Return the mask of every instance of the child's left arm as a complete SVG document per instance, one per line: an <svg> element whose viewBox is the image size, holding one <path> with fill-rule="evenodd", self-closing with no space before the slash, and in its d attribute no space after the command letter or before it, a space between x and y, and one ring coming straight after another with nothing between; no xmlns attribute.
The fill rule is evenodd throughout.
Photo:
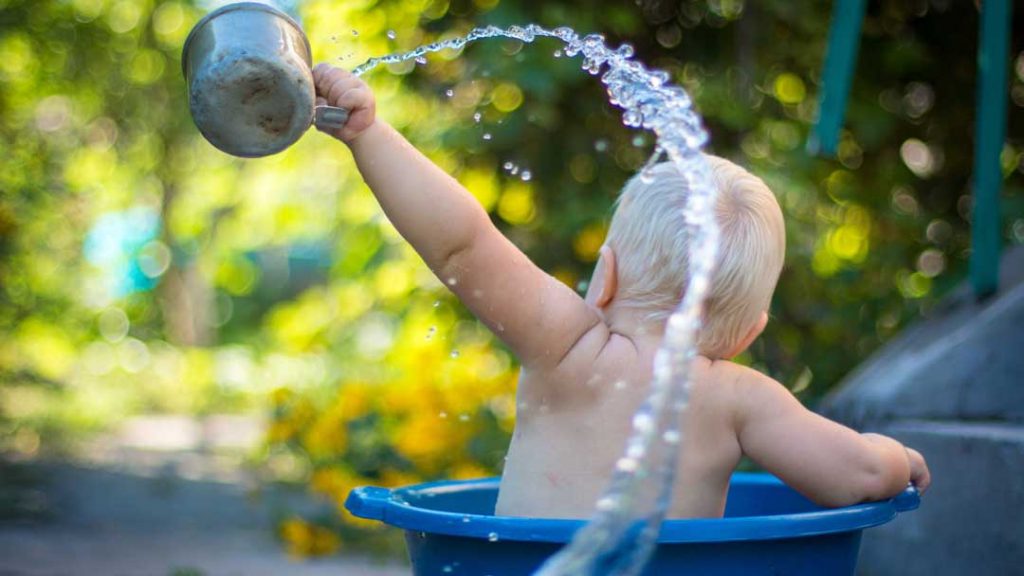
<svg viewBox="0 0 1024 576"><path fill-rule="evenodd" d="M364 178L394 226L417 251L440 280L463 301L466 306L514 351L524 366L555 367L587 332L601 324L599 316L575 292L537 267L493 225L487 213L466 189L422 154L391 126L375 117L375 103L369 88L357 76L322 64L314 70L318 96L324 102L350 110L348 125L333 135L348 145Z"/></svg>
<svg viewBox="0 0 1024 576"><path fill-rule="evenodd" d="M738 385L736 426L741 449L753 460L816 503L827 506L844 506L868 500L878 500L895 496L911 482L923 493L932 481L927 466L921 454L886 436L868 433L863 434L809 411L783 386L767 376L737 365L728 365L729 379Z"/></svg>

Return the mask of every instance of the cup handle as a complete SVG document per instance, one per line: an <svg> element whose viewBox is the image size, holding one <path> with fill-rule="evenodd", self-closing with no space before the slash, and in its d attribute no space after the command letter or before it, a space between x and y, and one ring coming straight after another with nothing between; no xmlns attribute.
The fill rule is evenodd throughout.
<svg viewBox="0 0 1024 576"><path fill-rule="evenodd" d="M314 107L314 115L313 124L320 130L326 132L335 132L343 128L348 121L349 113L347 109L324 105L320 105Z"/></svg>

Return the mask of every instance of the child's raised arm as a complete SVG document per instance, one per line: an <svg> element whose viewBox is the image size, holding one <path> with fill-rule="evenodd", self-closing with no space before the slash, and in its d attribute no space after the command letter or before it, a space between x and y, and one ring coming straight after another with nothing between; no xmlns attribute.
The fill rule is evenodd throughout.
<svg viewBox="0 0 1024 576"><path fill-rule="evenodd" d="M863 434L809 411L781 384L755 371L737 366L737 381L743 389L738 395L737 429L741 447L746 455L811 500L824 506L844 506L870 500L878 500L895 496L912 481L922 493L931 481L923 456L892 439L878 434Z"/></svg>
<svg viewBox="0 0 1024 576"><path fill-rule="evenodd" d="M333 135L350 146L359 169L393 225L414 248L443 283L459 297L466 306L514 351L524 366L555 367L581 337L600 323L600 318L575 292L537 267L494 226L480 204L457 181L434 164L389 125L375 117L375 102L365 82L345 71L322 64L313 71L319 101L350 110L349 122Z"/></svg>

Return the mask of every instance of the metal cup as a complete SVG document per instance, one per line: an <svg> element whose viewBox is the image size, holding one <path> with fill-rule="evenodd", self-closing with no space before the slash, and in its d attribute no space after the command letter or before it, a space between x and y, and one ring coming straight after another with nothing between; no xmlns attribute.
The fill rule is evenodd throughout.
<svg viewBox="0 0 1024 576"><path fill-rule="evenodd" d="M285 13L269 5L255 2L239 2L224 6L208 14L195 25L185 42L182 55L183 72L188 85L190 110L195 124L210 143L226 153L242 157L262 157L280 152L298 140L314 123L323 130L333 131L344 125L349 114L345 109L326 106L316 106L310 44L299 24Z"/></svg>

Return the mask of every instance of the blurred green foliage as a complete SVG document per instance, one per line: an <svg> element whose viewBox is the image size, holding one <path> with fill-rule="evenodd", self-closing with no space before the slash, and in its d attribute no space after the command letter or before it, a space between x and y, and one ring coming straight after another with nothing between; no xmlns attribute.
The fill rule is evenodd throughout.
<svg viewBox="0 0 1024 576"><path fill-rule="evenodd" d="M281 474L302 480L340 503L350 486L364 482L397 484L424 477L486 475L498 469L513 417L514 366L508 354L454 302L382 216L341 144L315 133L281 155L251 162L224 156L200 138L190 120L178 60L185 35L208 6L175 0L0 0L0 447L30 455L59 435L99 429L129 414L152 411L201 413L266 409L272 416L270 462ZM567 25L635 45L641 61L666 70L692 93L712 133L712 149L759 173L776 190L787 217L788 255L767 332L744 358L813 400L963 278L968 254L977 14L971 3L884 0L870 5L848 117L837 159L811 158L802 150L813 118L828 21L828 5L808 0L643 0L639 2L452 0L307 0L299 8L317 58L351 68L369 57L461 33L481 23ZM573 286L587 278L617 191L653 149L650 136L623 128L596 81L544 39L531 46L498 40L369 74L381 114L472 190L507 234L543 267ZM1004 150L1004 235L1008 243L1024 243L1024 54L1015 38L1008 142ZM281 530L296 554L333 550L338 543L327 533L294 521Z"/></svg>

